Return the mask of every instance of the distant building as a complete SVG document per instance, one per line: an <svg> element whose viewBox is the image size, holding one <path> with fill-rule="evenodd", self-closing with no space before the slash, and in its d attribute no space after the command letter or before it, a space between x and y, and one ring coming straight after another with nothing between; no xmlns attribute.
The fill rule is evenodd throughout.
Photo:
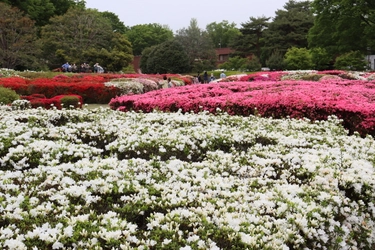
<svg viewBox="0 0 375 250"><path fill-rule="evenodd" d="M216 48L217 64L218 65L225 62L229 60L229 58L230 54L234 52L235 51L231 49L226 47L227 48Z"/></svg>

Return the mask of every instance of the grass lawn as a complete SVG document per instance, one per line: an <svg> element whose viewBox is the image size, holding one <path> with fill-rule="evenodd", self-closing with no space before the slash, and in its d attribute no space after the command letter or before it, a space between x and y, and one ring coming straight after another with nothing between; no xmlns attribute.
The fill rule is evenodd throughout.
<svg viewBox="0 0 375 250"><path fill-rule="evenodd" d="M90 109L93 109L102 107L105 108L109 108L109 105L107 104L86 104L85 103L84 108L92 110Z"/></svg>

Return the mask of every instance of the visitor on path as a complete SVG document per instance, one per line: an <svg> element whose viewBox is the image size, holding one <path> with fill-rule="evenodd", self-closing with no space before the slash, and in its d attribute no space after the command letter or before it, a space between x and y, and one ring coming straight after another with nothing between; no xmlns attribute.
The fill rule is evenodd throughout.
<svg viewBox="0 0 375 250"><path fill-rule="evenodd" d="M71 66L71 70L73 73L77 73L78 72L78 68L75 63L72 65Z"/></svg>
<svg viewBox="0 0 375 250"><path fill-rule="evenodd" d="M215 78L213 73L211 73L210 80L211 83L213 81L217 78Z"/></svg>
<svg viewBox="0 0 375 250"><path fill-rule="evenodd" d="M223 70L220 75L220 77L221 79L226 78L226 75Z"/></svg>
<svg viewBox="0 0 375 250"><path fill-rule="evenodd" d="M198 83L202 83L203 81L201 76L199 72L197 78L198 76Z"/></svg>
<svg viewBox="0 0 375 250"><path fill-rule="evenodd" d="M168 79L168 88L174 87L173 83L172 82L170 76Z"/></svg>
<svg viewBox="0 0 375 250"><path fill-rule="evenodd" d="M199 81L198 76L194 76L193 79L193 83L195 84L199 84Z"/></svg>
<svg viewBox="0 0 375 250"><path fill-rule="evenodd" d="M69 63L67 61L66 63L62 65L62 68L63 72L70 72L71 71L71 67Z"/></svg>
<svg viewBox="0 0 375 250"><path fill-rule="evenodd" d="M96 63L94 66L94 72L97 73L104 73L104 71L103 67L98 64L100 63Z"/></svg>
<svg viewBox="0 0 375 250"><path fill-rule="evenodd" d="M164 80L160 81L159 86L159 88L164 88L162 89L167 88L168 88L168 80L166 79L168 79L166 75L163 75L163 79Z"/></svg>
<svg viewBox="0 0 375 250"><path fill-rule="evenodd" d="M204 83L208 83L208 75L207 71L204 71L203 78Z"/></svg>

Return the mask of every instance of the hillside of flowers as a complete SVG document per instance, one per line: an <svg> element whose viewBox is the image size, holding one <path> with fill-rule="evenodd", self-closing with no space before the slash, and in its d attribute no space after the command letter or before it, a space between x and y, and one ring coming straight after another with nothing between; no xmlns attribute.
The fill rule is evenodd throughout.
<svg viewBox="0 0 375 250"><path fill-rule="evenodd" d="M1 72L0 84L15 89L30 99L42 97L46 99L61 95L78 95L80 104L108 100L111 108L99 108L95 109L58 107L54 104L48 109L30 107L26 100L19 100L10 105L0 106L0 249L229 249L341 249L375 249L375 205L374 74L363 72L330 71L262 72L232 76L207 84L192 84L188 76L173 76L173 87L168 89L161 75L59 75L52 78L27 78L18 76L12 71Z"/></svg>
<svg viewBox="0 0 375 250"><path fill-rule="evenodd" d="M180 112L166 113L155 111L148 113L130 111L125 113L109 109L79 110L35 109L18 110L2 105L0 116L0 248L5 249L375 249L375 179L374 166L375 143L371 135L363 138L356 134L350 135L341 125L341 120L331 116L325 121L287 118L283 119L264 118L252 115L246 117L231 115L217 109L215 115L205 111L196 114Z"/></svg>
<svg viewBox="0 0 375 250"><path fill-rule="evenodd" d="M48 98L53 98L60 95L78 95L82 97L84 103L108 104L111 99L117 96L132 94L139 94L163 88L164 80L162 75L123 74L79 74L67 75L63 74L57 75L51 78L29 78L18 76L15 71L6 70L0 71L0 86L12 89L18 94L22 96L42 95ZM184 76L172 74L165 75L172 78L175 86L190 85L192 80L190 76Z"/></svg>
<svg viewBox="0 0 375 250"><path fill-rule="evenodd" d="M254 115L260 115L264 117L282 118L286 117L299 118L308 118L312 120L326 120L328 116L334 115L343 120L343 126L351 132L358 132L363 135L375 135L375 79L368 77L362 79L358 76L347 74L343 77L337 76L344 73L337 71L324 74L311 76L311 72L303 72L305 76L318 77L317 81L308 81L302 79L301 73L288 74L281 72L276 72L268 74L253 74L244 76L239 79L227 79L213 84L191 85L178 88L172 88L153 91L140 95L125 95L117 97L111 100L110 107L115 110L126 111L132 110L136 111L149 112L156 110L171 112L179 110L183 112L199 112L204 110L215 114L217 108L230 114L243 116Z"/></svg>

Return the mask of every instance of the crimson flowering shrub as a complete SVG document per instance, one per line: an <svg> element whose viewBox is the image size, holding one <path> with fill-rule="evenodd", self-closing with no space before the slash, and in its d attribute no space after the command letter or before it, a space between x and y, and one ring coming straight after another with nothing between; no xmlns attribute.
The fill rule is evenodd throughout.
<svg viewBox="0 0 375 250"><path fill-rule="evenodd" d="M285 81L273 82L269 81L245 82L226 82L214 84L194 85L176 88L170 88L146 93L141 95L123 96L115 98L110 101L110 108L125 111L133 110L137 111L150 112L155 109L164 111L175 112L179 110L183 112L198 112L205 110L214 113L219 109L234 115L260 115L266 117L283 118L287 117L296 118L307 118L313 120L325 120L332 114L343 120L344 127L352 133L356 131L363 135L370 134L375 136L375 119L373 115L375 111L375 80L370 82L342 80L327 80L321 82L299 81Z"/></svg>
<svg viewBox="0 0 375 250"><path fill-rule="evenodd" d="M103 83L107 80L106 79L104 76L100 75L93 75L81 74L77 74L70 76L66 76L68 75L61 74L51 78L57 82L76 83L86 82L87 83ZM37 78L39 79L35 79L35 83L36 82L44 78Z"/></svg>
<svg viewBox="0 0 375 250"><path fill-rule="evenodd" d="M30 102L32 108L42 107L48 109L52 108L50 107L55 107L59 109L62 109L62 99L68 97L73 97L78 99L78 104L77 102L76 108L82 108L83 102L83 98L81 97L82 96L70 94L72 95L61 95L55 96L51 98L47 98L45 95L41 94L31 94L33 95L25 96L21 96L21 99L26 100Z"/></svg>
<svg viewBox="0 0 375 250"><path fill-rule="evenodd" d="M33 94L29 96L21 96L21 99L26 100L28 100L30 103L32 108L36 108L40 107L48 109L52 107L52 106L56 106L57 107L59 105L55 105L53 100L45 97L44 95L40 94Z"/></svg>
<svg viewBox="0 0 375 250"><path fill-rule="evenodd" d="M81 96L77 95L59 95L52 98L51 99L53 103L58 109L62 109L63 100L66 99L66 101L71 102L75 109L76 108L82 108L83 100L83 99ZM78 99L78 103L76 103L76 99ZM68 108L70 107L65 107Z"/></svg>
<svg viewBox="0 0 375 250"><path fill-rule="evenodd" d="M17 77L5 78L0 78L0 85L15 90L17 94L26 96L36 94L42 94L47 98L51 98L58 95L71 95L76 94L82 96L84 99L85 103L107 103L115 96L119 95L120 91L114 87L106 87L104 83L106 79L100 76L87 76L67 77L64 75L60 75L52 79L48 78L41 78L29 80Z"/></svg>
<svg viewBox="0 0 375 250"><path fill-rule="evenodd" d="M28 93L28 84L27 79L26 79L19 77L11 77L7 78L0 78L0 85L6 88L9 88L15 91L17 94L22 95L27 95Z"/></svg>
<svg viewBox="0 0 375 250"><path fill-rule="evenodd" d="M105 104L115 97L121 95L121 90L113 86L105 86L105 83L112 79L123 78L135 78L142 82L146 91L151 91L158 88L158 82L163 79L163 75L125 74L102 74L98 75L84 74L75 74L71 76L61 74L51 78L47 78L25 79L20 77L0 78L0 85L11 89L15 90L17 94L25 96L35 94L42 94L49 98L59 95L69 95L76 94L82 96L86 104L87 103L94 103ZM186 77L181 77L180 75L168 74L167 77L172 77L184 82L184 84L191 84L191 80Z"/></svg>

